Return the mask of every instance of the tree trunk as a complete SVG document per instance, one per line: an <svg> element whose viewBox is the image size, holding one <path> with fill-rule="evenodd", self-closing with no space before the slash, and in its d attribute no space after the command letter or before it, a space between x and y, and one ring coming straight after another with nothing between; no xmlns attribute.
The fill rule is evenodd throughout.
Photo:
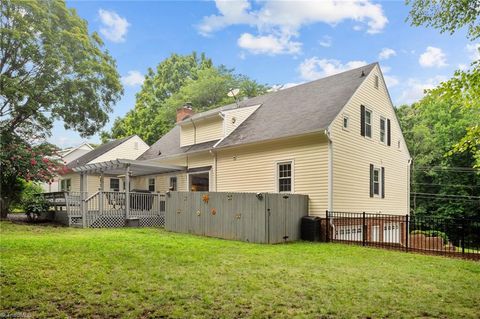
<svg viewBox="0 0 480 319"><path fill-rule="evenodd" d="M9 202L3 198L0 198L0 220L6 220L9 212Z"/></svg>

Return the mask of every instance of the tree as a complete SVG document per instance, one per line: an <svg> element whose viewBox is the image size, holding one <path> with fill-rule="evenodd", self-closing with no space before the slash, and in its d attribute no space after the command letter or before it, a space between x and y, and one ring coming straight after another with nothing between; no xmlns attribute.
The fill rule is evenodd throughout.
<svg viewBox="0 0 480 319"><path fill-rule="evenodd" d="M480 175L476 170L468 169L472 167L475 161L473 154L466 152L445 156L464 136L466 128L480 122L480 113L474 112L472 108L463 109L456 107L454 103L442 97L435 99L430 96L410 106L405 105L398 108L397 113L414 165L412 171L412 194L420 194L412 197L412 207L416 215L425 215L459 217L479 217L480 203L477 199L480 194ZM435 194L433 196L422 194Z"/></svg>
<svg viewBox="0 0 480 319"><path fill-rule="evenodd" d="M233 88L239 88L240 92L237 98L250 97L266 93L269 88L241 75L236 75L232 70L222 66L215 67L203 54L199 60L194 52L190 55L182 56L175 54L161 62L157 68L157 73L149 71L141 90L137 95L135 108L127 113L124 118L116 118L111 133L101 133L104 141L110 138L119 138L135 134L139 136L149 144L152 144L171 129L175 124L176 109L182 106L185 102L190 102L197 112L205 111L218 106L234 103L235 99L226 95Z"/></svg>
<svg viewBox="0 0 480 319"><path fill-rule="evenodd" d="M440 30L441 33L445 32L454 33L464 26L468 26L468 36L472 41L480 37L480 0L406 0L407 5L412 5L409 16L412 25L418 26L422 25L431 26ZM437 100L442 99L450 102L455 107L468 112L480 113L480 61L473 61L469 70L457 70L451 79L442 83L436 88L428 92L425 99ZM473 167L480 167L480 127L477 121L468 127L463 138L453 145L447 154L451 156L455 154L467 152L472 153L476 160ZM476 50L480 50L479 46Z"/></svg>
<svg viewBox="0 0 480 319"><path fill-rule="evenodd" d="M86 21L80 18L73 9L68 9L63 1L36 0L36 1L6 0L1 2L0 28L0 114L2 118L0 125L2 132L14 133L30 137L33 132L41 136L47 136L55 119L63 120L65 127L77 131L83 136L92 135L105 125L112 105L119 99L123 91L114 59L106 51L102 51L103 42L96 33L89 35Z"/></svg>
<svg viewBox="0 0 480 319"><path fill-rule="evenodd" d="M406 4L412 6L407 19L411 21L411 24L417 26L424 25L439 29L441 33L447 32L451 34L455 33L459 29L465 26L468 28L468 37L472 40L477 39L480 35L480 23L479 19L480 9L480 0L406 0Z"/></svg>
<svg viewBox="0 0 480 319"><path fill-rule="evenodd" d="M0 190L1 195L0 206L0 218L5 219L11 207L11 205L18 202L25 187L25 182L35 181L40 182L47 182L52 181L55 176L64 172L64 167L56 152L56 147L46 142L31 146L18 136L4 133L0 140L0 147L2 151L0 154L0 169L1 173Z"/></svg>

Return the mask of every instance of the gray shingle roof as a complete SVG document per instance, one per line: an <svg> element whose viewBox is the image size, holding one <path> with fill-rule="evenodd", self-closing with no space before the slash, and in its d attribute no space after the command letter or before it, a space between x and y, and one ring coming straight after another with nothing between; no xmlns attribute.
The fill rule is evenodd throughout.
<svg viewBox="0 0 480 319"><path fill-rule="evenodd" d="M263 104L257 110L234 131L217 146L217 148L274 139L325 130L335 118L376 64L376 63L368 65L307 83L254 98L248 100L249 105Z"/></svg>
<svg viewBox="0 0 480 319"><path fill-rule="evenodd" d="M327 129L377 63L374 63L314 81L239 102L239 107L244 107L256 105L261 105L255 112L227 137L218 144L216 148L226 147L269 140L321 131ZM216 141L199 144L192 147L180 147L180 127L177 125L154 144L138 159L149 159L188 153L212 148ZM188 120L193 120L237 107L236 103L225 106L194 115Z"/></svg>
<svg viewBox="0 0 480 319"><path fill-rule="evenodd" d="M174 155L194 153L199 151L211 149L218 140L211 141L197 144L189 146L180 147L180 127L177 125L160 139L155 143L145 152L137 160L146 160L155 158L159 158L168 157Z"/></svg>
<svg viewBox="0 0 480 319"><path fill-rule="evenodd" d="M67 168L72 168L80 165L84 165L88 163L98 157L104 154L118 146L131 138L136 135L132 135L121 139L113 140L101 145L87 153L67 164Z"/></svg>

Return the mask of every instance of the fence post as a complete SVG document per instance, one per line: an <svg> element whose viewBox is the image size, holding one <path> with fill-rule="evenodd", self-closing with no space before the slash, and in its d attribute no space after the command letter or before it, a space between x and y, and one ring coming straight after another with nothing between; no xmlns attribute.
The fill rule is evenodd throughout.
<svg viewBox="0 0 480 319"><path fill-rule="evenodd" d="M362 217L362 225L363 223L362 231L363 229L362 234L362 246L365 246L366 242L366 216L365 212L363 212Z"/></svg>
<svg viewBox="0 0 480 319"><path fill-rule="evenodd" d="M461 219L461 241L462 255L466 254L465 253L465 219L463 216Z"/></svg>
<svg viewBox="0 0 480 319"><path fill-rule="evenodd" d="M325 226L326 234L326 242L329 242L330 240L329 231L330 233L329 218L329 212L327 209L326 212Z"/></svg>
<svg viewBox="0 0 480 319"><path fill-rule="evenodd" d="M408 252L409 246L409 216L410 215L406 214L405 219L405 242L406 252Z"/></svg>

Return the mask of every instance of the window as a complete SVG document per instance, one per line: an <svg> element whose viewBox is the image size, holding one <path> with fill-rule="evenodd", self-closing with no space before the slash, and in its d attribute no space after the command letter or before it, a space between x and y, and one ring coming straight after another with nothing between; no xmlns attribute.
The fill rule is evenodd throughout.
<svg viewBox="0 0 480 319"><path fill-rule="evenodd" d="M177 191L177 177L170 177L170 185L169 190L173 191Z"/></svg>
<svg viewBox="0 0 480 319"><path fill-rule="evenodd" d="M372 121L372 112L369 110L365 110L365 136L370 137L371 139L372 133L372 129L371 125Z"/></svg>
<svg viewBox="0 0 480 319"><path fill-rule="evenodd" d="M71 179L63 179L65 180L61 180L61 191L70 191L71 189Z"/></svg>
<svg viewBox="0 0 480 319"><path fill-rule="evenodd" d="M116 192L120 191L120 180L117 178L111 178L110 181L110 190L113 191L118 191Z"/></svg>
<svg viewBox="0 0 480 319"><path fill-rule="evenodd" d="M344 130L348 130L349 123L349 119L348 115L344 115L343 118L343 128Z"/></svg>
<svg viewBox="0 0 480 319"><path fill-rule="evenodd" d="M148 189L150 192L154 192L155 190L155 178L149 178L148 181Z"/></svg>
<svg viewBox="0 0 480 319"><path fill-rule="evenodd" d="M373 175L373 193L375 196L379 196L380 194L380 169L376 168L374 168Z"/></svg>
<svg viewBox="0 0 480 319"><path fill-rule="evenodd" d="M382 117L380 119L380 142L384 144L385 144L386 140L386 119Z"/></svg>
<svg viewBox="0 0 480 319"><path fill-rule="evenodd" d="M372 164L370 164L370 197L375 197L380 196L385 199L385 168L383 167L376 167Z"/></svg>
<svg viewBox="0 0 480 319"><path fill-rule="evenodd" d="M278 163L277 165L278 177L278 191L281 192L291 192L292 190L292 162L287 162L285 163Z"/></svg>
<svg viewBox="0 0 480 319"><path fill-rule="evenodd" d="M190 191L194 192L197 191L209 191L209 172L199 172L201 173L189 174Z"/></svg>
<svg viewBox="0 0 480 319"><path fill-rule="evenodd" d="M379 77L376 75L375 74L374 83L375 88L377 88L378 90L379 84Z"/></svg>

